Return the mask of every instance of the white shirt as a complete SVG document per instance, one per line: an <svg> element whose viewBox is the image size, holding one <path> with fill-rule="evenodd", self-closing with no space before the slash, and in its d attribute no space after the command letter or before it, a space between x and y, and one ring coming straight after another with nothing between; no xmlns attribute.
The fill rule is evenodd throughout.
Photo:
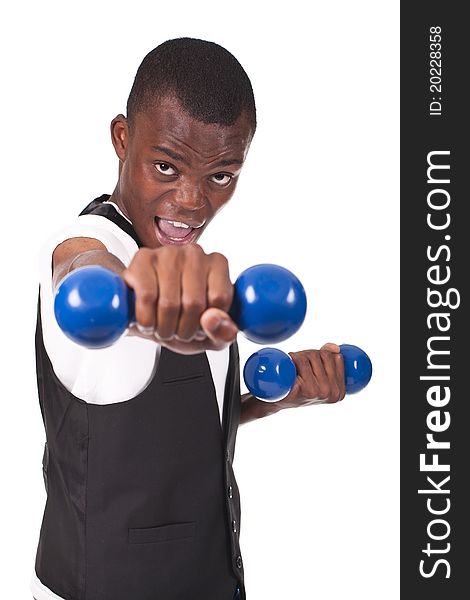
<svg viewBox="0 0 470 600"><path fill-rule="evenodd" d="M52 282L52 253L61 242L74 237L90 237L98 240L127 267L138 250L135 240L113 222L104 216L87 214L77 217L74 221L57 231L46 240L39 251L39 279L41 287L41 315L44 344L56 375L66 388L77 397L91 404L108 404L126 401L132 399L148 386L157 368L161 347L155 341L124 335L111 347L99 349L90 349L79 345L69 339L58 326L53 311L54 296ZM219 416L222 421L225 384L229 360L229 347L223 350L206 352L212 375L219 409ZM63 600L42 584L34 571L30 588L36 600ZM122 216L128 220L115 204L111 203Z"/></svg>

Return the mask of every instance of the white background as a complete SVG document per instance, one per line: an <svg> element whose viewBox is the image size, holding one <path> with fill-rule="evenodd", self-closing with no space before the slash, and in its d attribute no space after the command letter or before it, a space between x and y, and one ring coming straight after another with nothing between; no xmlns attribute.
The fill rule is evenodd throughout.
<svg viewBox="0 0 470 600"><path fill-rule="evenodd" d="M398 375L398 123L398 1L225 2L202 0L195 2L17 2L2 16L0 36L2 63L2 190L3 324L1 473L2 561L0 590L8 600L30 599L28 591L45 500L41 466L44 433L36 391L34 349L37 285L36 251L45 237L80 211L93 198L114 188L118 165L109 139L109 121L124 108L136 69L147 52L166 39L187 36L216 41L234 54L244 66L254 86L259 125L235 196L201 240L206 251L221 251L229 258L233 280L243 268L261 262L278 263L294 270L308 291L309 309L303 329L279 347L287 351L319 347L327 341L356 344L367 350L374 363L374 376L367 390L336 405L295 409L240 427L234 466L242 496L242 543L248 600L323 599L389 600L399 598ZM241 364L257 347L240 338Z"/></svg>

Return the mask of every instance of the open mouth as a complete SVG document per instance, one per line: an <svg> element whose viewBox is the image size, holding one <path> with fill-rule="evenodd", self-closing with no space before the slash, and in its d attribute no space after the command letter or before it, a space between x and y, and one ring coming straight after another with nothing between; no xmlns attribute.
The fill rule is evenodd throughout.
<svg viewBox="0 0 470 600"><path fill-rule="evenodd" d="M199 234L199 230L203 225L203 224L197 227L193 227L186 223L164 219L159 217L155 217L155 228L157 239L163 244L180 244L178 245L192 243Z"/></svg>

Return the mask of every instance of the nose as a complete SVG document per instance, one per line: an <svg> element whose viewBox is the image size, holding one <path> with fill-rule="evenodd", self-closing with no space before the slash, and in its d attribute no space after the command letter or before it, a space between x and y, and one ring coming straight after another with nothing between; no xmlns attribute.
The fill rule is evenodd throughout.
<svg viewBox="0 0 470 600"><path fill-rule="evenodd" d="M176 192L176 201L178 205L188 211L194 212L203 209L205 206L205 200L203 192L198 185L187 183L179 186Z"/></svg>

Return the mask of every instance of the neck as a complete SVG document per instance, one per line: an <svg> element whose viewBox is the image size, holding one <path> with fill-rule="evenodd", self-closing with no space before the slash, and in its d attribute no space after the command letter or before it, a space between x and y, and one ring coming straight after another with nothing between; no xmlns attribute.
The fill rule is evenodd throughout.
<svg viewBox="0 0 470 600"><path fill-rule="evenodd" d="M119 181L109 199L110 202L114 202L128 219L131 220L124 205L120 196L119 189Z"/></svg>

